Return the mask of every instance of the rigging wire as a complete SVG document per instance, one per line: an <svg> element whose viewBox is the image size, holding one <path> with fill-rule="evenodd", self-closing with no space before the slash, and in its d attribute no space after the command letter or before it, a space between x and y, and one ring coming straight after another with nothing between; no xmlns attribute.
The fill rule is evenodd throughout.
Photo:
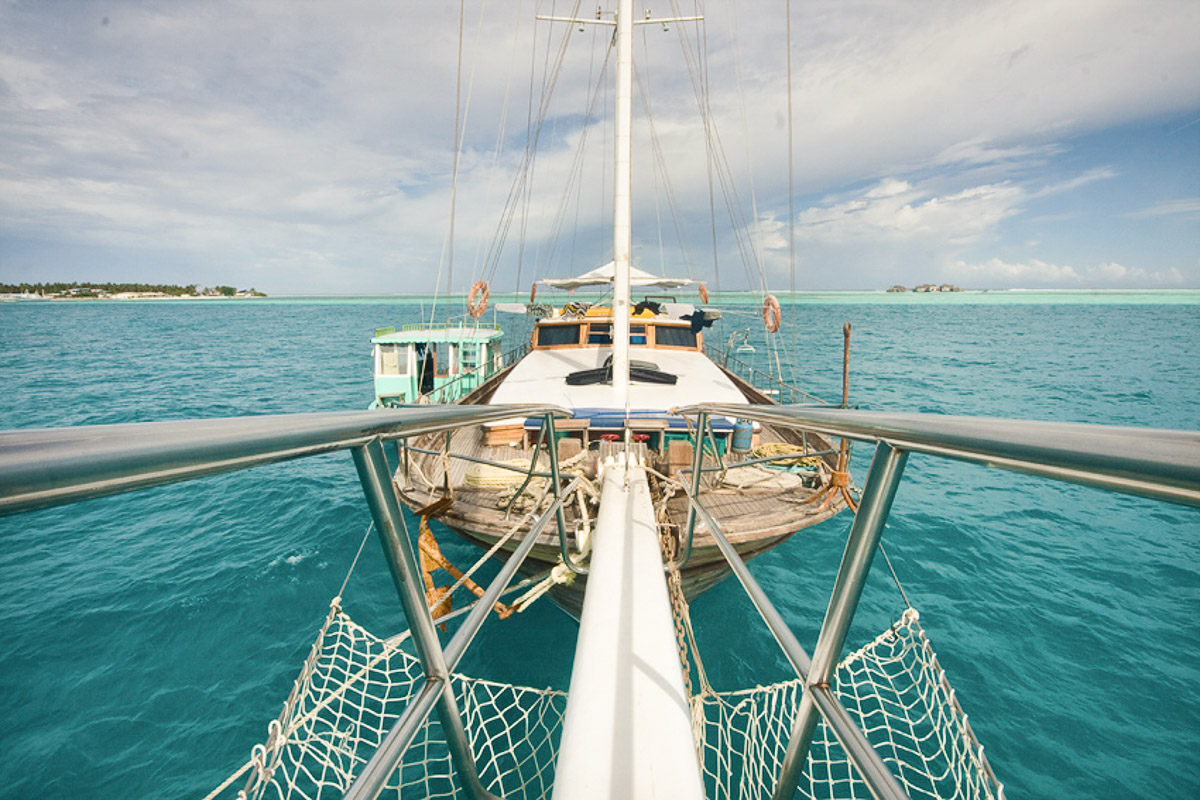
<svg viewBox="0 0 1200 800"><path fill-rule="evenodd" d="M448 231L444 241L435 283L435 290L431 308L430 324L433 324L441 278L443 263L447 270L447 295L451 294L454 231L457 181L461 149L461 116L462 106L461 99L463 43L464 35L465 0L460 0L457 51L454 134L453 159L451 180Z"/></svg>
<svg viewBox="0 0 1200 800"><path fill-rule="evenodd" d="M531 200L531 187L527 184L532 182L536 150L530 153L527 139L526 162L522 168L528 170L528 183L521 186L521 212L520 233L518 239L517 266L515 291L519 292L521 288L521 277L524 261L524 251L528 226L529 208ZM534 35L534 45L531 49L529 93L529 99L527 107L527 132L532 130L532 116L534 101L534 88L538 48L536 34ZM552 29L548 26L546 30L546 46L542 73L543 77L541 89L541 95L544 101L546 94L546 83L551 45ZM551 2L551 15L555 14L557 2Z"/></svg>
<svg viewBox="0 0 1200 800"><path fill-rule="evenodd" d="M795 303L796 281L795 222L794 199L794 162L792 63L791 18L791 0L786 0L786 61L787 83L787 128L788 148L789 254L791 301Z"/></svg>
<svg viewBox="0 0 1200 800"><path fill-rule="evenodd" d="M681 31L680 39L696 99L703 113L707 109L705 129L716 168L716 174L730 219L736 245L747 273L748 282L752 286L755 282L749 268L754 264L761 275L761 266L756 259L753 246L747 239L750 226L742 207L742 203L732 178L733 172L725 153L719 132L712 123L711 106L707 89L707 82L702 79L696 54L692 50L690 43ZM679 15L678 0L670 0L674 14Z"/></svg>
<svg viewBox="0 0 1200 800"><path fill-rule="evenodd" d="M692 277L692 260L688 251L676 195L667 165L665 155L655 122L648 86L644 79L644 74L635 64L635 75L648 124L656 170L655 177L661 176L668 206L672 219L680 249L683 256L688 277ZM661 223L659 218L659 240L660 262L665 269L665 258L663 254ZM656 219L660 216L657 192L655 198ZM645 33L643 29L643 44L645 48Z"/></svg>
<svg viewBox="0 0 1200 800"><path fill-rule="evenodd" d="M531 132L527 139L519 167L515 174L485 260L484 274L489 281L493 278L499 262L502 249L512 225L518 208L523 203L528 204L527 190L532 179L532 172L538 144L549 109L549 101L561 72L570 35L569 30L563 37L560 47L546 79L537 114L532 119L529 126ZM533 104L532 75L531 69L531 109ZM518 266L518 286L519 284L520 260ZM577 12L580 0L574 5Z"/></svg>
<svg viewBox="0 0 1200 800"><path fill-rule="evenodd" d="M557 250L569 205L569 198L573 191L582 189L586 145L591 125L591 121L602 94L602 90L607 84L607 71L614 48L608 47L599 76L595 79L592 95L585 112L585 116L581 134L576 146L572 162L556 216L550 230L550 243L545 262L551 262Z"/></svg>
<svg viewBox="0 0 1200 800"><path fill-rule="evenodd" d="M575 216L570 250L571 256L569 274L575 274L576 270L575 256L577 252L582 205L583 189L583 180L576 184L575 209ZM597 26L592 26L592 45L589 49L588 76L588 85L592 85L595 79L595 63ZM585 137L590 126L590 108L589 113L584 122L584 129L581 138ZM607 49L604 64L605 68L601 70L601 75L605 75L608 62Z"/></svg>
<svg viewBox="0 0 1200 800"><path fill-rule="evenodd" d="M513 78L516 73L516 61L519 50L520 26L513 26L512 47L500 109L500 120L491 159L491 169L488 176L484 208L492 208L495 188L495 178L504 150L505 135L507 130L508 107L513 85ZM483 252L483 238L480 236L475 247L472 274L477 281L483 278L481 259ZM524 0L519 0L517 15L523 15ZM482 32L483 16L481 8L480 27Z"/></svg>
<svg viewBox="0 0 1200 800"><path fill-rule="evenodd" d="M702 84L705 88L701 109L703 128L705 132L705 144L708 194L710 215L714 276L714 290L720 290L720 270L713 174L714 162L710 130L711 124L711 108L707 86L709 85L708 74L707 27L706 21L697 27L697 46L702 74ZM696 16L703 16L703 9L700 0L694 0L693 6Z"/></svg>

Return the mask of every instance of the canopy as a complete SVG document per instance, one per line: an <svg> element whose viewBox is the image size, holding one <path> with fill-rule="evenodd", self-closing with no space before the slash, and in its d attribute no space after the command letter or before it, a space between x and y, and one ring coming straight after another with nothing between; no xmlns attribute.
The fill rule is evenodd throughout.
<svg viewBox="0 0 1200 800"><path fill-rule="evenodd" d="M615 264L610 262L575 278L544 279L540 282L552 288L572 290L586 286L603 285L610 285L614 283ZM630 271L630 287L655 287L665 289L679 288L695 283L692 279L660 277L631 266Z"/></svg>

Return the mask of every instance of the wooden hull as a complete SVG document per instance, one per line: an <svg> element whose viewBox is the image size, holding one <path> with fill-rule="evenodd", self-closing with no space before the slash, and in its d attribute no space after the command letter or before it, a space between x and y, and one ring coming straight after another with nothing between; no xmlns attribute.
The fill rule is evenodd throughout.
<svg viewBox="0 0 1200 800"><path fill-rule="evenodd" d="M478 461L501 462L523 459L526 465L535 454L536 443L527 441L518 447L496 445L482 429L461 429L452 435L449 452L467 457L447 459L438 454L407 451L396 474L399 498L414 513L445 497L449 485L454 501L438 510L433 518L467 541L487 551L504 539L495 557L503 561L518 546L529 524L524 509L505 510L506 492L473 484L468 473ZM756 485L729 487L709 476L701 500L743 560L749 560L781 544L797 532L830 518L846 507L845 495L830 486L838 460L831 441L817 434L762 427L760 440L804 447L808 452L824 452L819 472L804 485L776 486ZM722 580L732 571L707 531L698 525L691 557L681 571L684 594L690 601ZM647 453L659 477L650 481L661 510L660 522L681 537L685 535L688 505L682 489L674 487L674 495L662 500L663 487L671 481L667 476L680 465L668 462L668 453ZM557 526L552 523L545 529L522 568L524 576L544 575L561 562ZM587 580L577 575L570 584L556 584L548 593L555 603L578 618ZM466 404L486 403L507 374L507 370L460 401ZM564 504L570 549L577 548L573 533L582 513L595 518L575 502ZM727 371L723 371L752 404L771 404L769 399ZM428 451L442 451L445 440L439 435L409 444ZM581 471L588 478L595 478L597 456L591 456ZM717 460L705 455L705 468L721 466ZM537 488L524 492L527 497L537 496ZM522 475L507 472L519 483ZM728 474L746 474L734 468Z"/></svg>
<svg viewBox="0 0 1200 800"><path fill-rule="evenodd" d="M830 518L845 508L844 496L820 486L788 491L772 489L711 489L702 495L703 502L743 560L749 560L777 546L801 530ZM506 516L496 492L465 487L466 464L451 464L449 483L456 487L454 501L433 517L460 537L486 551L508 536L494 556L503 561L520 544L523 531L512 532L515 526L529 527L524 513L515 510ZM730 568L706 529L697 528L691 557L680 573L686 598L692 600L730 574ZM444 496L444 463L440 457L423 456L423 465L412 472L424 475L426 486L412 482L402 469L398 475L399 498L414 513ZM541 535L521 571L527 576L542 575L561 562L557 526L551 523ZM549 593L554 602L576 617L580 612L587 579L577 575L571 584L556 584ZM680 495L665 501L663 522L677 531L686 531L687 501ZM574 532L580 512L576 503L565 506L569 547L576 548ZM482 433L463 431L458 436L482 437Z"/></svg>

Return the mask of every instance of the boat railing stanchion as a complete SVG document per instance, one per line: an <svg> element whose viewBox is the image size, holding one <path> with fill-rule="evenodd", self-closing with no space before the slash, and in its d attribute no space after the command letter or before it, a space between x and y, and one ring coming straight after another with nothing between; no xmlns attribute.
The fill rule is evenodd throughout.
<svg viewBox="0 0 1200 800"><path fill-rule="evenodd" d="M773 800L781 800L792 797L804 768L818 720L822 714L818 706L828 704L829 685L839 659L902 474L908 451L896 448L884 441L879 441L868 474L858 511L853 521L827 610L813 654L804 692L797 711ZM896 797L907 797L891 772L876 776L882 785L868 780L868 785L893 789Z"/></svg>
<svg viewBox="0 0 1200 800"><path fill-rule="evenodd" d="M557 444L552 413L546 413L543 418L543 430L548 436L547 449L550 463L551 485L555 501L560 501L562 491L557 453ZM565 565L574 573L578 575L586 575L588 570L574 562L570 554L566 536L566 525L562 502L556 502L556 519L561 557Z"/></svg>
<svg viewBox="0 0 1200 800"><path fill-rule="evenodd" d="M480 782L461 716L449 685L449 670L421 588L421 581L413 546L389 475L381 439L375 436L364 445L352 449L353 458L412 636L413 642L428 682L440 682L442 687L437 702L439 717L456 771L468 796L475 800L492 800L493 796L485 790ZM375 771L369 776L360 776L350 797L370 799L377 797L395 765L388 769Z"/></svg>
<svg viewBox="0 0 1200 800"><path fill-rule="evenodd" d="M702 410L697 416L696 427L696 438L692 466L692 486L691 497L696 498L699 493L703 459L703 447L708 427L708 414ZM694 506L689 503L686 531L686 542L679 567L685 566L689 561L692 549L696 519L696 512Z"/></svg>
<svg viewBox="0 0 1200 800"><path fill-rule="evenodd" d="M808 678L812 671L810 658L778 611L749 571L745 563L713 517L694 496L688 496L689 504L703 519L714 542L788 659L805 688L801 700L801 706L814 704L874 797L897 800L908 797L854 720L827 686L817 686ZM777 793L776 797L790 797L789 793Z"/></svg>
<svg viewBox="0 0 1200 800"><path fill-rule="evenodd" d="M546 425L543 424L540 429L538 439L535 445L528 471L524 480L518 489L505 507L505 516L507 518L516 502L524 493L529 484L537 474L537 466L538 458L546 433Z"/></svg>

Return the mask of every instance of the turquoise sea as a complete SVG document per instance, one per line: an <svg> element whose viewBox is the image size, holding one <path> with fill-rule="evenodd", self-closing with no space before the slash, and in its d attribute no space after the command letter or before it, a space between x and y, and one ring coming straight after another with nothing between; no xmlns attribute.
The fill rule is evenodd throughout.
<svg viewBox="0 0 1200 800"><path fill-rule="evenodd" d="M201 797L242 764L277 712L370 522L349 455L341 453L0 519L0 796L58 798ZM1009 798L1200 797L1200 511L915 455L910 461L883 541ZM839 396L842 322L853 324L851 399L862 408L1200 429L1200 292L1060 294L1004 292L944 296L804 295L785 305L783 370L819 396ZM146 302L21 302L0 304L0 429L366 408L371 399L369 336L376 326L418 321L430 299L390 297ZM731 689L790 678L784 659L737 585L728 580L692 605L705 666L716 689ZM576 624L547 602L508 622L488 622L464 665L465 672L528 685L567 687ZM801 534L752 564L752 569L811 649L851 519L844 515ZM349 613L379 634L390 634L402 621L381 554L371 539L344 593ZM855 647L886 627L903 607L887 572L877 563L850 641ZM719 340L748 327L761 364L766 354L752 297L728 296L734 304L712 335ZM499 317L515 342L529 330L525 318ZM870 452L859 444L853 466L861 484ZM450 556L466 561L471 550L451 544Z"/></svg>

